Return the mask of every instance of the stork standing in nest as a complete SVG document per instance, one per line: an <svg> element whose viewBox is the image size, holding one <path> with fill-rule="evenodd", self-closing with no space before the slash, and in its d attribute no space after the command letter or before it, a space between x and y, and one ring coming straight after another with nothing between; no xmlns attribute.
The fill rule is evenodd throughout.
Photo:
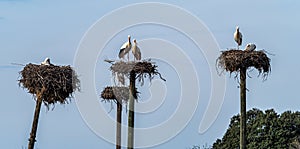
<svg viewBox="0 0 300 149"><path fill-rule="evenodd" d="M234 39L237 43L238 47L237 47L239 50L239 46L243 45L242 44L242 34L239 30L239 25L238 27L237 25L236 30L234 34Z"/></svg>
<svg viewBox="0 0 300 149"><path fill-rule="evenodd" d="M128 56L128 62L129 60L129 52L131 49L131 45L132 47L131 42L130 38L131 38L129 34L128 36L128 41L123 44L120 49L119 53L119 57L120 59L125 57L124 56L127 54Z"/></svg>
<svg viewBox="0 0 300 149"><path fill-rule="evenodd" d="M141 60L141 53L140 49L137 45L136 39L134 39L134 43L132 48L132 52L134 56L134 61L136 60L140 61L138 60Z"/></svg>

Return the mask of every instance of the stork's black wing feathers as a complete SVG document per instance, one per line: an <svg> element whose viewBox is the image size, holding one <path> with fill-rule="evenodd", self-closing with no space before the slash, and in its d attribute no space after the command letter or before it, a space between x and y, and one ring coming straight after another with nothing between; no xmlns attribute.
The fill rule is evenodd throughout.
<svg viewBox="0 0 300 149"><path fill-rule="evenodd" d="M124 57L126 53L125 52L125 48L122 48L121 50L120 48L119 55L118 54L119 58L123 58Z"/></svg>
<svg viewBox="0 0 300 149"><path fill-rule="evenodd" d="M238 43L239 47L242 43L242 38L240 38L240 42Z"/></svg>

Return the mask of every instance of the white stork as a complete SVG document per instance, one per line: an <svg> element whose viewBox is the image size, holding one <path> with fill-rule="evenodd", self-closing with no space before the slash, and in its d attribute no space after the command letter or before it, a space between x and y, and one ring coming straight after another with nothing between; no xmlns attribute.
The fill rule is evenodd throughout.
<svg viewBox="0 0 300 149"><path fill-rule="evenodd" d="M40 64L43 65L47 65L47 66L51 65L50 60L48 57Z"/></svg>
<svg viewBox="0 0 300 149"><path fill-rule="evenodd" d="M129 62L129 56L128 52L129 54L129 52L131 49L131 42L130 38L131 38L129 34L128 37L128 41L123 44L120 49L119 54L119 58L124 58L124 57L127 53L128 55L128 60Z"/></svg>
<svg viewBox="0 0 300 149"><path fill-rule="evenodd" d="M248 43L245 48L245 51L254 51L256 49L256 45L252 43Z"/></svg>
<svg viewBox="0 0 300 149"><path fill-rule="evenodd" d="M134 43L132 48L132 52L134 56L134 60L139 60L137 61L141 60L141 53L140 49L137 45L136 39L134 39Z"/></svg>
<svg viewBox="0 0 300 149"><path fill-rule="evenodd" d="M234 39L237 43L238 47L239 50L239 46L243 45L242 44L242 34L239 30L239 25L238 27L237 25L236 30L234 34Z"/></svg>

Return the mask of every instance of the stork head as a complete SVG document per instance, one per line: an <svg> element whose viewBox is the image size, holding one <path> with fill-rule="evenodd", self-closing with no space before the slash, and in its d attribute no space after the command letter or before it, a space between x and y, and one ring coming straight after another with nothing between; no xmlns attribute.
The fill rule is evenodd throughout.
<svg viewBox="0 0 300 149"><path fill-rule="evenodd" d="M43 65L50 65L50 59L48 57L40 64Z"/></svg>
<svg viewBox="0 0 300 149"><path fill-rule="evenodd" d="M136 45L136 39L133 40Z"/></svg>
<svg viewBox="0 0 300 149"><path fill-rule="evenodd" d="M46 57L48 58L45 58L44 62L46 62L50 63L50 58Z"/></svg>
<svg viewBox="0 0 300 149"><path fill-rule="evenodd" d="M129 34L128 37L129 41L131 37Z"/></svg>
<svg viewBox="0 0 300 149"><path fill-rule="evenodd" d="M236 30L238 31L239 30L239 26L236 26Z"/></svg>
<svg viewBox="0 0 300 149"><path fill-rule="evenodd" d="M248 43L246 46L246 48L249 48L251 45L251 43Z"/></svg>

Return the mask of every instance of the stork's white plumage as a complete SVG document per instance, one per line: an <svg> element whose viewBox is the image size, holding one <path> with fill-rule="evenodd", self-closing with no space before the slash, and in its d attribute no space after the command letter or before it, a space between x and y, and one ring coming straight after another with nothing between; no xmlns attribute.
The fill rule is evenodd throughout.
<svg viewBox="0 0 300 149"><path fill-rule="evenodd" d="M234 39L236 42L238 46L238 48L239 50L239 46L243 45L242 44L242 34L239 30L239 25L238 27L237 25L236 30L234 34Z"/></svg>
<svg viewBox="0 0 300 149"><path fill-rule="evenodd" d="M134 39L134 43L132 48L132 52L134 56L134 60L141 60L141 53L140 49L137 45L136 39Z"/></svg>
<svg viewBox="0 0 300 149"><path fill-rule="evenodd" d="M131 49L131 42L130 38L131 38L129 34L128 37L128 41L123 44L120 49L119 54L119 58L124 58L124 57L127 53L128 55L128 60L129 62L129 56L128 52L129 54L129 52Z"/></svg>
<svg viewBox="0 0 300 149"><path fill-rule="evenodd" d="M248 43L245 48L245 51L254 51L256 49L256 45L253 43Z"/></svg>
<svg viewBox="0 0 300 149"><path fill-rule="evenodd" d="M45 65L49 66L51 63L50 62L50 58L47 57L41 64L41 65Z"/></svg>

